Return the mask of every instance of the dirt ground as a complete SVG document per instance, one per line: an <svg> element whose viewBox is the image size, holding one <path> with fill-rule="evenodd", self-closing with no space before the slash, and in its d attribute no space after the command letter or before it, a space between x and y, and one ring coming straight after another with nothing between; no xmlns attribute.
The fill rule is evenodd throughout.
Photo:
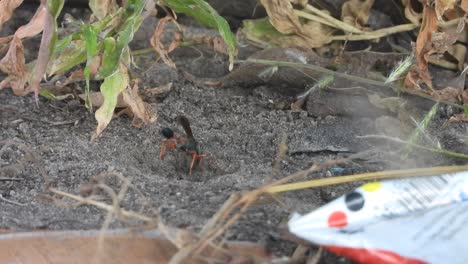
<svg viewBox="0 0 468 264"><path fill-rule="evenodd" d="M120 174L129 179L138 192L130 189L121 206L151 216L158 212L167 224L199 230L232 193L254 189L316 163L374 149L375 153L370 159L335 167L321 173L310 175L309 179L388 169L451 165L462 161L420 150L415 151L404 161L397 152L399 145L382 140L361 139L356 136L384 133L409 135L413 128L403 129L398 115L387 110L372 111L355 96L356 102L347 106L356 110L342 109L347 113L329 112L314 112L317 108L326 109L346 104L351 96L325 92L307 102L306 111L294 112L289 108L293 95L297 95L305 87L267 83L251 85L230 84L223 87L211 87L186 80L180 72L184 70L198 77L220 78L228 73L226 58L200 48L203 53L189 47L174 52L171 56L179 67L179 71L172 70L161 62L156 62L153 53L136 57L135 75L142 80L142 87L154 87L172 82L172 90L163 98L145 98L156 106L157 122L139 129L131 126L131 117L116 117L97 141L89 140L97 124L93 114L88 112L81 102L75 99L51 101L41 97L37 107L31 96L16 97L8 90L0 91L0 177L15 177L20 181L0 182L0 195L10 201L0 200L0 228L18 230L47 229L100 229L106 213L92 206L62 207L44 198L46 180L62 191L78 194L81 185L108 172L105 183L118 189L120 182L111 174ZM228 239L264 242L275 255L290 255L295 245L281 239L278 231L287 221L292 212L306 213L349 191L361 183L345 185L299 191L285 194L277 198L282 202L255 206L227 235ZM168 152L163 161L158 158L162 139L160 129L171 126L178 134L184 134L174 117L183 113L191 121L193 131L203 150L209 157L204 160L203 167L195 169L193 175L189 177L187 159L178 152ZM448 123L444 110L440 110L435 121L431 123L428 136L450 150L468 153L468 148L464 142L468 126L462 123ZM408 111L419 121L434 103L427 100L406 96ZM289 152L279 164L279 172L273 170L279 143L287 142ZM326 253L319 263L350 263L340 257ZM116 221L110 227L129 227L126 224ZM316 100L326 103L320 107Z"/></svg>

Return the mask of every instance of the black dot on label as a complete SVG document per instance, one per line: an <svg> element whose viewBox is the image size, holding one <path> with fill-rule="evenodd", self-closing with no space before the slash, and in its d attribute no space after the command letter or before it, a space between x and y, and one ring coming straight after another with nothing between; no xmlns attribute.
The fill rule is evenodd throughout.
<svg viewBox="0 0 468 264"><path fill-rule="evenodd" d="M348 209L352 211L357 211L363 208L365 202L364 198L361 193L355 192L351 192L345 196L345 203Z"/></svg>

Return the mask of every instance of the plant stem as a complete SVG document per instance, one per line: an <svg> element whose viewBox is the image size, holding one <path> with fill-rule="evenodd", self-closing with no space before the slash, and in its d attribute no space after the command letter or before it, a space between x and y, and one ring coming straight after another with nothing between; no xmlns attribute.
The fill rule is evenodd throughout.
<svg viewBox="0 0 468 264"><path fill-rule="evenodd" d="M268 60L258 59L248 59L244 62L249 62L272 66L285 67L310 69L311 70L333 76L343 78L351 81L355 81L372 85L391 88L396 92L399 91L417 96L437 102L452 106L461 109L465 108L461 105L460 105L443 100L439 100L427 94L421 92L415 91L410 90L403 87L392 84L391 83L387 84L383 82L369 79L357 76L350 75L343 73L337 72L318 66L310 64L304 64L295 62L279 61Z"/></svg>

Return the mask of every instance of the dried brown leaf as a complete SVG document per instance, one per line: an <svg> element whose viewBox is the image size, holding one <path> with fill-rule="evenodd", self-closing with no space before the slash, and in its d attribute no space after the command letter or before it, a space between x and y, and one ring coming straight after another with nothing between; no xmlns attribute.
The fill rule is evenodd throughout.
<svg viewBox="0 0 468 264"><path fill-rule="evenodd" d="M431 54L439 53L437 54L442 54L449 50L456 41L457 41L464 29L465 22L461 19L460 21L455 32L433 32L431 35L430 44L431 42L431 49L426 53Z"/></svg>
<svg viewBox="0 0 468 264"><path fill-rule="evenodd" d="M465 106L466 105L468 104L468 90L464 90L461 92L461 96L462 102Z"/></svg>
<svg viewBox="0 0 468 264"><path fill-rule="evenodd" d="M0 1L0 11L1 9L0 16L0 31L2 30L3 24L11 18L15 9L24 1L22 0L4 0Z"/></svg>
<svg viewBox="0 0 468 264"><path fill-rule="evenodd" d="M26 68L25 66L24 49L23 45L21 41L18 37L13 37L13 39L6 55L0 62L0 70L8 74L17 74L25 72Z"/></svg>
<svg viewBox="0 0 468 264"><path fill-rule="evenodd" d="M203 31L200 33L196 32L195 35L192 29L179 25L183 34L184 38L189 41L198 44L205 44L214 51L218 53L229 55L229 50L228 46L224 40L219 34L220 33L211 30L207 31ZM238 50L236 50L234 55L238 55ZM177 32L176 34L181 34ZM178 37L178 35L175 36Z"/></svg>
<svg viewBox="0 0 468 264"><path fill-rule="evenodd" d="M10 42L13 38L13 36L8 36L6 37L1 37L0 40L0 45L6 44L6 43Z"/></svg>
<svg viewBox="0 0 468 264"><path fill-rule="evenodd" d="M424 17L415 47L416 61L417 62L416 67L412 67L405 80L405 84L409 87L417 87L421 81L430 87L432 91L432 79L428 70L428 63L430 59L435 60L434 56L438 56L448 51L454 56L459 59L459 67L462 67L466 50L466 48L455 50L453 44L463 35L464 29L464 20L460 20L455 31L438 32L438 24L437 13L435 9L425 4L423 13Z"/></svg>
<svg viewBox="0 0 468 264"><path fill-rule="evenodd" d="M442 17L447 10L451 10L454 9L457 3L457 0L435 0L435 8L438 20L442 20Z"/></svg>
<svg viewBox="0 0 468 264"><path fill-rule="evenodd" d="M460 4L460 6L465 13L468 13L468 0L462 0Z"/></svg>
<svg viewBox="0 0 468 264"><path fill-rule="evenodd" d="M38 34L42 31L46 15L46 11L45 7L40 5L35 14L29 23L20 27L15 33L14 36L5 37L0 39L0 45L11 41L8 51L4 58L0 62L0 70L8 74L8 77L3 80L0 84L0 90L6 87L11 87L14 93L19 96L23 96L33 91L30 87L24 88L28 80L28 71L25 62L23 45L21 39L24 38L34 36Z"/></svg>
<svg viewBox="0 0 468 264"><path fill-rule="evenodd" d="M35 14L28 24L24 25L17 29L16 33L15 31L15 36L16 36L21 39L34 36L38 34L43 30L45 23L47 15L47 11L45 6L41 5L37 10Z"/></svg>
<svg viewBox="0 0 468 264"><path fill-rule="evenodd" d="M10 86L15 94L19 96L22 96L32 91L29 89L25 89L25 85L27 81L27 71L25 62L24 51L23 45L21 39L15 36L11 42L7 53L4 58L0 62L0 70L9 76L0 83L0 90L8 86Z"/></svg>
<svg viewBox="0 0 468 264"><path fill-rule="evenodd" d="M462 113L463 114L456 114L451 117L450 116L449 122L468 122L468 116L466 116L466 115Z"/></svg>
<svg viewBox="0 0 468 264"><path fill-rule="evenodd" d="M138 84L136 81L132 88L128 87L122 92L124 102L129 106L129 111L130 109L134 116L132 123L135 127L141 127L148 124L153 122L157 119L156 115L152 113L152 109L151 106L143 101L138 92Z"/></svg>
<svg viewBox="0 0 468 264"><path fill-rule="evenodd" d="M284 34L291 34L295 33L297 34L302 32L302 26L299 20L299 17L295 13L291 1L286 0L260 0L261 3L265 8L269 17L270 23L280 32Z"/></svg>
<svg viewBox="0 0 468 264"><path fill-rule="evenodd" d="M171 21L173 18L169 16L166 16L159 21L154 33L152 37L151 38L150 43L153 48L160 56L164 63L170 67L175 69L176 67L173 61L169 58L168 53L175 49L178 44L180 41L180 37L178 38L176 34L176 36L173 40L168 49L166 50L161 40L164 32L164 28L167 22Z"/></svg>
<svg viewBox="0 0 468 264"><path fill-rule="evenodd" d="M366 27L369 17L372 6L375 0L349 0L342 5L342 9L341 16L342 20L346 23L361 29Z"/></svg>
<svg viewBox="0 0 468 264"><path fill-rule="evenodd" d="M171 82L168 83L157 87L144 89L142 93L143 93L145 97L153 97L160 98L166 96L172 89L172 87L173 83Z"/></svg>
<svg viewBox="0 0 468 264"><path fill-rule="evenodd" d="M268 14L271 25L278 31L284 34L289 34L283 38L280 46L287 47L319 48L332 41L331 38L332 28L318 22L310 20L303 24L295 13L292 4L294 1L270 0L261 0L262 5L264 6Z"/></svg>
<svg viewBox="0 0 468 264"><path fill-rule="evenodd" d="M432 82L430 74L428 70L428 59L429 53L432 49L431 45L432 34L437 31L438 27L438 23L436 13L434 8L425 5L423 13L423 22L421 26L420 31L417 38L415 48L415 55L416 59L417 71L412 73L419 75L416 79L417 83L420 80L425 83L432 89Z"/></svg>
<svg viewBox="0 0 468 264"><path fill-rule="evenodd" d="M331 38L332 28L329 27L321 23L314 21L308 21L303 26L303 34L307 37L303 37L304 40L308 47L313 48L318 48L323 46L329 43L333 40Z"/></svg>
<svg viewBox="0 0 468 264"><path fill-rule="evenodd" d="M462 90L458 88L452 87L446 87L446 88L439 90L437 90L433 91L431 95L440 100L441 100L453 103L458 103L462 101Z"/></svg>
<svg viewBox="0 0 468 264"><path fill-rule="evenodd" d="M212 47L213 50L218 53L229 55L229 52L228 47L226 43L223 38L219 36L216 36L210 39L212 40L208 43L210 47Z"/></svg>
<svg viewBox="0 0 468 264"><path fill-rule="evenodd" d="M43 32L40 47L38 52L38 56L32 73L30 84L30 88L34 91L36 100L37 100L40 88L40 82L45 73L46 72L51 50L49 44L50 46L55 30L55 19L46 6L46 11L45 20L43 28Z"/></svg>
<svg viewBox="0 0 468 264"><path fill-rule="evenodd" d="M431 40L432 48L429 52L430 55L434 54L436 55L431 56L431 60L438 60L439 54L443 54L447 52L455 58L458 62L458 69L462 70L464 66L465 59L467 52L467 47L464 45L453 45L458 41L464 43L467 39L467 31L465 27L465 23L463 19L460 19L458 25L456 25L456 29L454 29L455 25L450 28L446 28L444 32L437 32L433 33Z"/></svg>

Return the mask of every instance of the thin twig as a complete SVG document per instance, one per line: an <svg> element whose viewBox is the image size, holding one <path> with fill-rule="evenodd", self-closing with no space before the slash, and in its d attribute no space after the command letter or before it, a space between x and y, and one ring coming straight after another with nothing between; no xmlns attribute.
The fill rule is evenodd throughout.
<svg viewBox="0 0 468 264"><path fill-rule="evenodd" d="M109 211L113 211L115 210L113 206L109 205L86 198L79 196L67 193L54 188L49 188L49 191L58 195L72 199L81 203L92 205L104 210ZM143 221L151 223L154 222L154 219L134 212L133 211L129 211L122 209L120 209L120 214L125 217L134 218Z"/></svg>
<svg viewBox="0 0 468 264"><path fill-rule="evenodd" d="M360 34L351 34L335 36L330 36L331 40L347 40L351 41L366 40L370 40L380 38L389 35L401 32L409 31L415 29L420 26L413 24L403 24L401 25L395 26L381 29Z"/></svg>
<svg viewBox="0 0 468 264"><path fill-rule="evenodd" d="M19 206L25 206L28 204L16 202L8 199L2 196L4 195L0 194L0 200L4 201L11 204Z"/></svg>
<svg viewBox="0 0 468 264"><path fill-rule="evenodd" d="M21 181L24 179L20 178L0 178L0 181Z"/></svg>

